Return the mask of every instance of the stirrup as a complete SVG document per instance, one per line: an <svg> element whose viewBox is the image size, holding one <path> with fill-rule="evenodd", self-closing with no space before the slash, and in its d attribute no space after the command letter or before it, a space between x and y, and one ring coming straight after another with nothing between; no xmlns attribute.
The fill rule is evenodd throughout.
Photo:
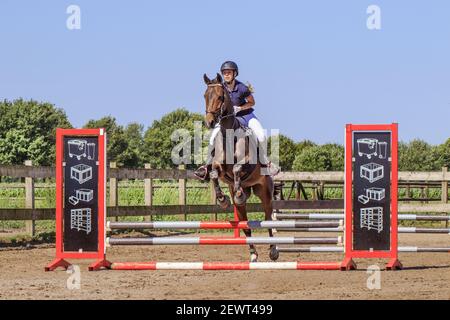
<svg viewBox="0 0 450 320"><path fill-rule="evenodd" d="M198 169L194 171L194 175L198 178L203 181L209 181L209 174L208 165L204 165L198 168ZM205 173L201 175L199 171L203 171Z"/></svg>
<svg viewBox="0 0 450 320"><path fill-rule="evenodd" d="M273 176L277 175L281 170L280 168L276 166L270 161L269 162L265 164L261 164L261 168L265 168L264 169L268 175Z"/></svg>

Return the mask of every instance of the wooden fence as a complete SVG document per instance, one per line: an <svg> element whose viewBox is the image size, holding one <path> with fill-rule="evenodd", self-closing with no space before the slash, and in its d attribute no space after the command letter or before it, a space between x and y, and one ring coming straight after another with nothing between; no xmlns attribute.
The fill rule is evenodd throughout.
<svg viewBox="0 0 450 320"><path fill-rule="evenodd" d="M115 161L110 163L107 172L109 192L108 217L131 216L145 216L149 221L153 215L181 215L182 219L186 219L187 214L211 214L211 220L217 219L217 214L231 212L223 210L216 205L216 201L212 186L205 184L210 190L210 200L208 205L187 205L187 192L189 180L196 180L191 170L186 170L182 165L177 169L152 169L148 163L143 169L117 168ZM274 203L274 209L310 210L317 212L343 212L344 204L342 199L324 199L325 188L344 187L344 172L283 172L274 177L279 187L289 188L287 199L281 198ZM445 166L442 171L432 172L399 172L399 189L405 188L407 196L399 200L399 213L450 213L450 205L448 201L448 184L450 176ZM35 208L35 199L36 179L53 179L55 175L55 167L46 167L32 166L31 161L26 161L24 166L16 165L12 166L0 165L0 177L9 177L22 179L22 183L1 184L6 187L25 187L25 207L17 209L0 208L0 220L26 220L27 233L34 234L35 220L52 220L55 216L55 208ZM145 206L118 206L119 180L122 184L127 180L138 180L143 181ZM160 187L155 180L161 180L178 181L178 205L154 205L153 196L155 188ZM262 212L261 204L252 203L248 205L248 212ZM440 189L441 199L429 198L427 193L432 189ZM414 199L410 194L412 188L420 188L422 197ZM306 188L311 190L312 198L307 195ZM195 187L200 187L197 182Z"/></svg>

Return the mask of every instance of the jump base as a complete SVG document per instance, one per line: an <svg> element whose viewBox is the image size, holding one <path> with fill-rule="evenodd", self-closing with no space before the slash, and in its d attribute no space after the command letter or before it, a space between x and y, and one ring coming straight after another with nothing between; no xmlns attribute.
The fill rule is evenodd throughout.
<svg viewBox="0 0 450 320"><path fill-rule="evenodd" d="M56 258L55 260L51 262L48 266L45 267L45 271L47 272L49 271L53 271L59 267L61 267L67 270L71 264L65 260L60 258Z"/></svg>

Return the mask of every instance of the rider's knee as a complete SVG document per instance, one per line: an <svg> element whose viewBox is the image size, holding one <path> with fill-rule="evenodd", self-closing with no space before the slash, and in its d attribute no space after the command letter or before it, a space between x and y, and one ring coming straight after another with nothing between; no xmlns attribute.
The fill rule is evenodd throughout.
<svg viewBox="0 0 450 320"><path fill-rule="evenodd" d="M213 146L216 138L220 130L220 128L214 128L212 132L211 131L211 135L209 141L209 145L212 146Z"/></svg>

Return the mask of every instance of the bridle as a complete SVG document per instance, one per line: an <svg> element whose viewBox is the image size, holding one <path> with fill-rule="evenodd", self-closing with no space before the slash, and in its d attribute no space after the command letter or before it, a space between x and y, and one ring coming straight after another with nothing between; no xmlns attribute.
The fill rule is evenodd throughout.
<svg viewBox="0 0 450 320"><path fill-rule="evenodd" d="M235 115L233 114L235 113L231 113L227 115L223 115L224 111L225 99L225 90L227 90L222 83L217 83L213 84L209 84L206 86L211 87L221 86L223 89L223 95L218 98L222 101L221 102L220 109L216 111L210 111L206 110L206 114L212 114L217 124L220 124L222 120Z"/></svg>

